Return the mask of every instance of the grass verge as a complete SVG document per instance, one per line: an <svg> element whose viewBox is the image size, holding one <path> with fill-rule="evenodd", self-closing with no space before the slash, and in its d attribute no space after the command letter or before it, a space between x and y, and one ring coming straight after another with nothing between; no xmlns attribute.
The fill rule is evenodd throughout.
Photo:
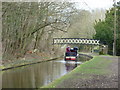
<svg viewBox="0 0 120 90"><path fill-rule="evenodd" d="M2 71L6 70L20 67L24 66L31 65L35 64L49 61L56 60L59 58L62 58L60 57L55 57L57 58L53 58L46 60L48 59L44 60L37 60L33 59L20 61L19 60L14 62L15 63L11 63L6 65L1 65L0 67L0 71Z"/></svg>
<svg viewBox="0 0 120 90"><path fill-rule="evenodd" d="M75 69L67 74L58 79L57 79L51 83L46 86L40 87L41 88L55 88L60 84L64 82L64 80L74 79L79 78L91 78L88 76L93 75L104 75L109 73L109 70L107 68L110 63L112 63L112 61L105 59L99 56L95 56L94 58L88 61L87 61L83 64L79 66ZM79 76L76 76L77 75Z"/></svg>

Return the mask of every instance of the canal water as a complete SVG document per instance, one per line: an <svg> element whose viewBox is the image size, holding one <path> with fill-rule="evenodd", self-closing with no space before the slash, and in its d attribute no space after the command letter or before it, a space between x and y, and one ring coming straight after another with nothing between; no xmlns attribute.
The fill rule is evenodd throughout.
<svg viewBox="0 0 120 90"><path fill-rule="evenodd" d="M3 72L2 77L2 88L37 88L48 84L54 80L58 78L59 78L72 70L79 65L83 63L81 62L68 61L60 60L55 60L53 61L45 62L36 64L23 67L19 68L17 68L9 70Z"/></svg>

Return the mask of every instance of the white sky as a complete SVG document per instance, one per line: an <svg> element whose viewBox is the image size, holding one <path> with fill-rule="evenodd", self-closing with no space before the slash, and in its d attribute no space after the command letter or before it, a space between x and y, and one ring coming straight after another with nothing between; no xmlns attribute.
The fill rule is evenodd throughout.
<svg viewBox="0 0 120 90"><path fill-rule="evenodd" d="M108 8L112 7L113 4L113 0L75 0L72 2L80 2L78 3L77 4L77 5L79 8L88 9L88 10L91 9L101 8L106 9L110 9ZM120 1L120 0L116 0L116 1ZM73 0L71 0L71 1L72 1Z"/></svg>
<svg viewBox="0 0 120 90"><path fill-rule="evenodd" d="M5 2L12 1L25 1L23 2L27 1L29 2L33 1L31 2L35 1L48 2L57 2L55 1L60 2L68 2L66 1L71 2L78 2L77 5L78 8L85 9L89 9L87 10L99 8L108 9L111 7L112 7L113 3L113 0L1 0ZM120 0L116 0L116 1L120 1Z"/></svg>

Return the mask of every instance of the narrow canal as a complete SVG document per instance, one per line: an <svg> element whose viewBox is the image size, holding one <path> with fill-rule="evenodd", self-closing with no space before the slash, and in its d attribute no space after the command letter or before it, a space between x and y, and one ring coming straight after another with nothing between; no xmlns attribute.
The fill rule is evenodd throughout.
<svg viewBox="0 0 120 90"><path fill-rule="evenodd" d="M55 60L53 61L45 62L37 64L32 65L19 68L17 68L9 70L3 72L2 77L2 88L37 88L41 86L49 84L49 83L58 78L64 75L72 70L79 65L83 63L79 61L78 62L70 61L59 60Z"/></svg>

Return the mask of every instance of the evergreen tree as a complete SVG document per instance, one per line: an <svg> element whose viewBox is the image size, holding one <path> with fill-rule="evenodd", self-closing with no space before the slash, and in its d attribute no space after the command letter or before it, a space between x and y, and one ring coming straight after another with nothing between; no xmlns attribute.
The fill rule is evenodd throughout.
<svg viewBox="0 0 120 90"><path fill-rule="evenodd" d="M99 22L96 22L95 26L94 27L96 31L96 33L94 37L94 39L99 39L101 42L102 43L106 45L108 45L108 54L112 54L113 52L112 53L113 47L114 33L114 8L111 8L110 10L106 12L106 17L104 21L99 20ZM117 15L116 13L117 17L117 26L115 27L117 27L116 31L117 37L116 42L117 40L116 47L116 54L119 55L120 55L120 45L119 47L120 43L120 7L118 5L120 4L117 4L117 10L116 8L117 12Z"/></svg>

